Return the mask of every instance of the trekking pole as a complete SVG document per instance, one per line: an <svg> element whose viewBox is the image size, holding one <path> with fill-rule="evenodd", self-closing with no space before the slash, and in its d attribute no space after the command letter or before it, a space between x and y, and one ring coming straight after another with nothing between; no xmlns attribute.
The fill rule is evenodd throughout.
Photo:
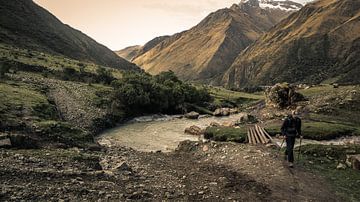
<svg viewBox="0 0 360 202"><path fill-rule="evenodd" d="M280 153L280 152L285 141L285 137L284 137L278 152L278 157Z"/></svg>
<svg viewBox="0 0 360 202"><path fill-rule="evenodd" d="M302 143L302 136L300 136L300 142L299 149L298 153L299 151L298 156L298 161L300 161L301 145Z"/></svg>

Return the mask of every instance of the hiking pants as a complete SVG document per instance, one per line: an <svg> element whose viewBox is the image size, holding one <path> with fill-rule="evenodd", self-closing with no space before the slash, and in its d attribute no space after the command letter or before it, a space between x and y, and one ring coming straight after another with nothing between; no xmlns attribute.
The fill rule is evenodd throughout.
<svg viewBox="0 0 360 202"><path fill-rule="evenodd" d="M287 136L286 139L286 143L287 147L285 153L286 156L287 154L287 158L289 162L293 163L294 161L294 155L293 151L295 143L295 141L296 137L294 136Z"/></svg>

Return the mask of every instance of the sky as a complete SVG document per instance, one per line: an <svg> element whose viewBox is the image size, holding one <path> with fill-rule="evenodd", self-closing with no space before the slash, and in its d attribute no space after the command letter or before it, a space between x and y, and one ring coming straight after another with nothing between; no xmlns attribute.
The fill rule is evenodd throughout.
<svg viewBox="0 0 360 202"><path fill-rule="evenodd" d="M232 6L232 4L241 2L238 0L33 0L38 4L48 10L63 22L81 31L112 50L119 50L131 45L143 45L148 41L158 36L169 35L186 30L194 26L210 13L219 9ZM309 0L292 0L302 3Z"/></svg>

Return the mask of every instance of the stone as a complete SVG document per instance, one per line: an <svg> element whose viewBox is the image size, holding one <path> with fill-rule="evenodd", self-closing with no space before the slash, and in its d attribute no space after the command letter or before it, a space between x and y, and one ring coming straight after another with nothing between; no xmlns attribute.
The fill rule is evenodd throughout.
<svg viewBox="0 0 360 202"><path fill-rule="evenodd" d="M348 155L347 158L347 160L345 161L349 162L349 163L354 170L360 170L360 154L356 154L358 155Z"/></svg>
<svg viewBox="0 0 360 202"><path fill-rule="evenodd" d="M225 121L227 122L223 122L222 125L222 126L227 127L234 127L235 125L235 123L230 121Z"/></svg>
<svg viewBox="0 0 360 202"><path fill-rule="evenodd" d="M192 111L192 112L185 114L184 117L190 119L198 119L200 115L199 113Z"/></svg>
<svg viewBox="0 0 360 202"><path fill-rule="evenodd" d="M12 145L11 142L10 138L6 138L8 139L1 139L0 142L0 148L11 148Z"/></svg>
<svg viewBox="0 0 360 202"><path fill-rule="evenodd" d="M256 123L258 122L255 116L245 113L241 113L243 114L240 114L240 119L239 117L238 121L236 121L235 125L247 124Z"/></svg>
<svg viewBox="0 0 360 202"><path fill-rule="evenodd" d="M26 135L18 134L10 134L10 136L11 146L16 148L25 149L34 149L38 148L38 146L35 139L32 138Z"/></svg>
<svg viewBox="0 0 360 202"><path fill-rule="evenodd" d="M336 169L341 170L343 170L347 168L345 164L341 163L339 163L336 168Z"/></svg>
<svg viewBox="0 0 360 202"><path fill-rule="evenodd" d="M219 108L215 110L213 114L215 116L229 116L230 114L230 110L231 112L230 108Z"/></svg>
<svg viewBox="0 0 360 202"><path fill-rule="evenodd" d="M221 125L219 123L215 122L211 122L210 125L212 127L219 127Z"/></svg>
<svg viewBox="0 0 360 202"><path fill-rule="evenodd" d="M279 148L277 147L279 146L273 143L270 143L266 144L267 149L268 148L275 149Z"/></svg>
<svg viewBox="0 0 360 202"><path fill-rule="evenodd" d="M204 145L202 150L205 152L207 152L209 149L210 148L206 145Z"/></svg>
<svg viewBox="0 0 360 202"><path fill-rule="evenodd" d="M304 96L296 91L295 87L287 83L283 83L281 84L277 84L265 90L265 99L266 105L270 107L281 108L285 108L293 105L297 102L306 100Z"/></svg>
<svg viewBox="0 0 360 202"><path fill-rule="evenodd" d="M200 135L204 134L204 130L197 126L194 125L190 127L185 129L185 133L193 135L201 136Z"/></svg>
<svg viewBox="0 0 360 202"><path fill-rule="evenodd" d="M115 167L114 165L114 170L119 171L127 171L132 172L132 170L126 162L122 162L118 163Z"/></svg>

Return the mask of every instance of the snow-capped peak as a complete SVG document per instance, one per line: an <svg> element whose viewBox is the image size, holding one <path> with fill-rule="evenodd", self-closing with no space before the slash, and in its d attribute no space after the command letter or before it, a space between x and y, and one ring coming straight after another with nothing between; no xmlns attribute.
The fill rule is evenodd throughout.
<svg viewBox="0 0 360 202"><path fill-rule="evenodd" d="M246 4L252 6L259 7L263 9L278 9L288 11L296 11L302 8L303 6L302 4L288 0L241 0L240 4Z"/></svg>

